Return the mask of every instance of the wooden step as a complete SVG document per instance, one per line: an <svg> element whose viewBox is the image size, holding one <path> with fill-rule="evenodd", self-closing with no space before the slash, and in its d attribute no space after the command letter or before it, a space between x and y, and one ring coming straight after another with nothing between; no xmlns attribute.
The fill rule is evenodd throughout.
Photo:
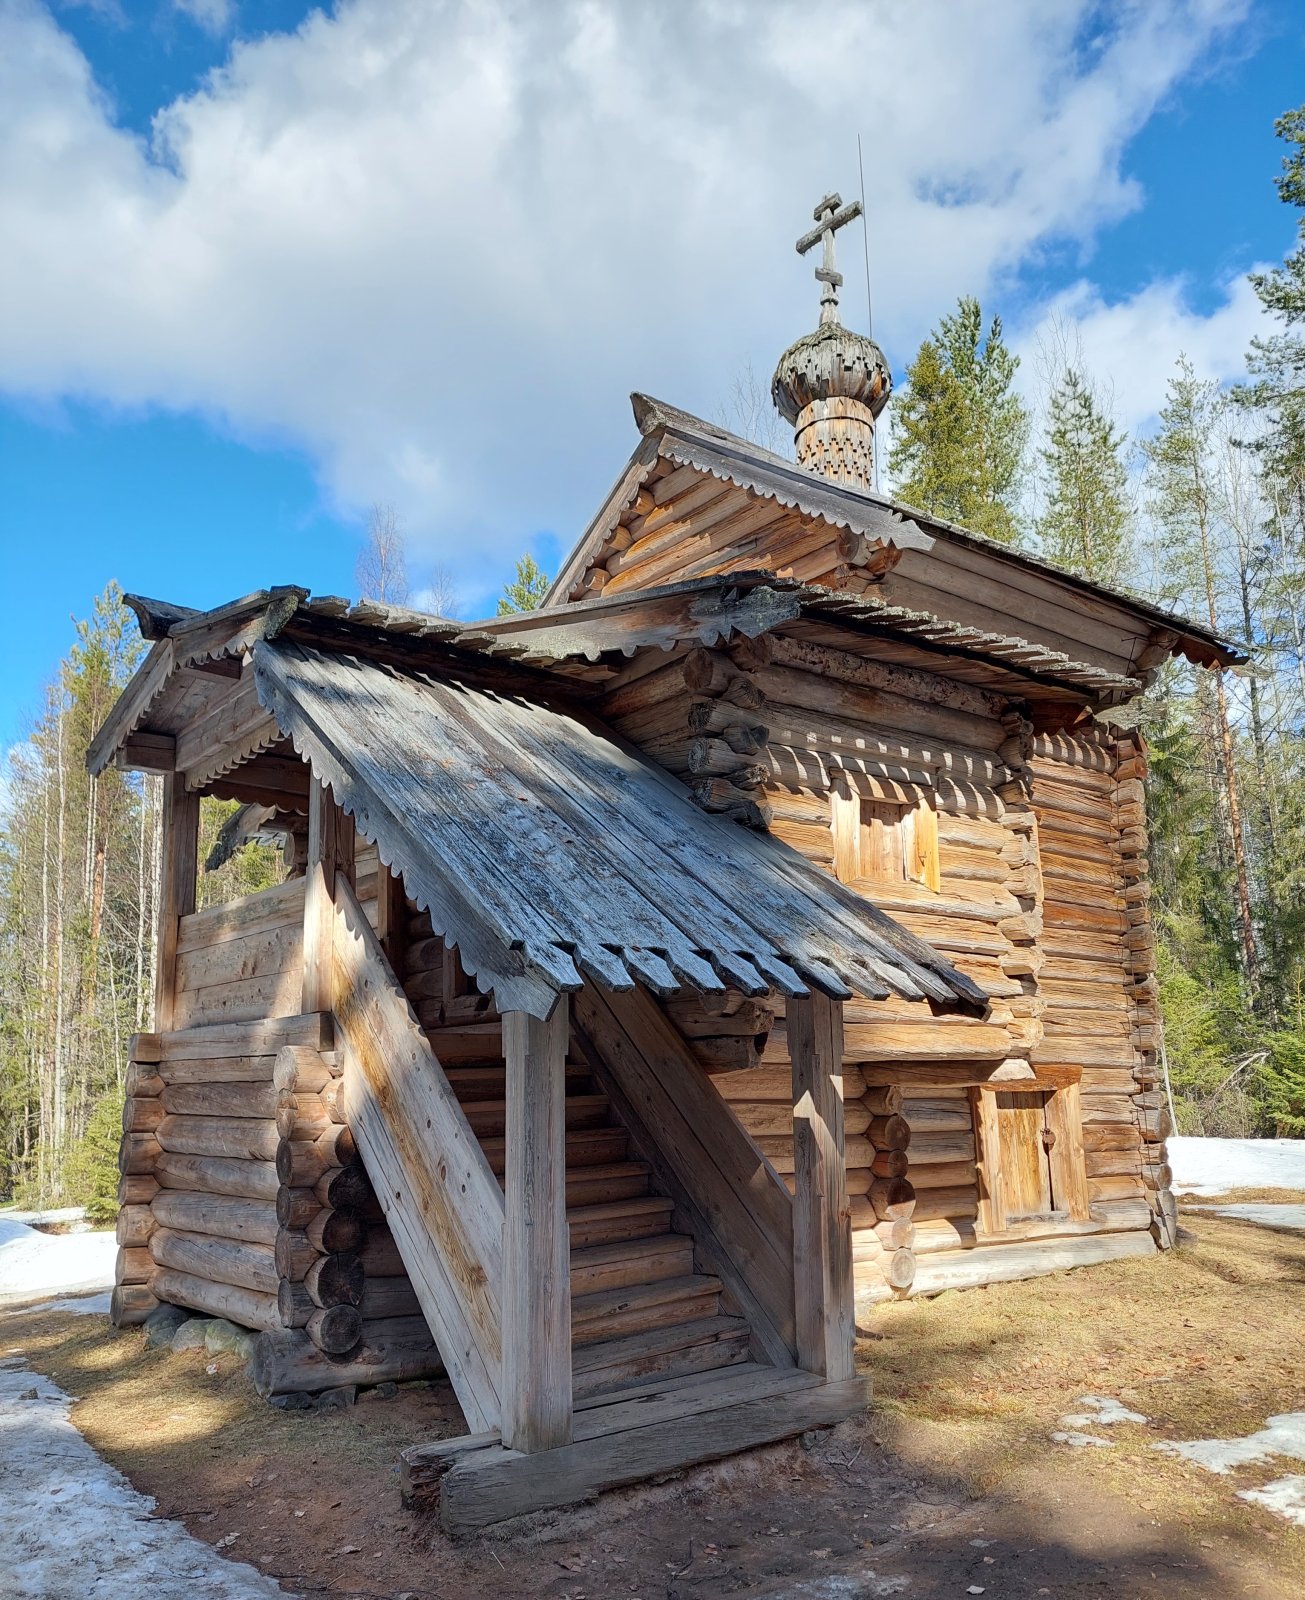
<svg viewBox="0 0 1305 1600"><path fill-rule="evenodd" d="M707 1275L692 1274L639 1286L604 1291L574 1297L572 1301L572 1347L687 1321L715 1317L719 1310L720 1280Z"/></svg>
<svg viewBox="0 0 1305 1600"><path fill-rule="evenodd" d="M506 1074L505 1065L495 1065L446 1068L446 1076L460 1102L464 1104L483 1100L500 1101L504 1099ZM592 1074L586 1067L567 1068L566 1085L568 1095L590 1093L592 1086Z"/></svg>
<svg viewBox="0 0 1305 1600"><path fill-rule="evenodd" d="M572 1169L620 1162L626 1155L628 1140L625 1130L619 1126L568 1131L566 1138L566 1157L568 1172ZM481 1140L482 1148L494 1175L501 1176L505 1169L505 1140L501 1137L488 1137Z"/></svg>
<svg viewBox="0 0 1305 1600"><path fill-rule="evenodd" d="M746 1362L750 1354L750 1328L743 1318L717 1315L587 1344L573 1349L573 1392L577 1398L625 1389L658 1377L682 1376Z"/></svg>
<svg viewBox="0 0 1305 1600"><path fill-rule="evenodd" d="M610 1106L606 1096L599 1094L567 1095L565 1102L565 1120L567 1129L586 1129L610 1125ZM504 1135L507 1104L501 1099L493 1100L487 1099L468 1102L463 1109L473 1131L482 1139Z"/></svg>
<svg viewBox="0 0 1305 1600"><path fill-rule="evenodd" d="M651 1170L645 1162L625 1160L584 1167L569 1168L566 1177L566 1203L569 1208L605 1205L631 1198L647 1196Z"/></svg>
<svg viewBox="0 0 1305 1600"><path fill-rule="evenodd" d="M652 1237L601 1244L572 1251L570 1259L570 1284L572 1297L581 1297L608 1290L646 1286L668 1279L685 1277L693 1273L693 1240L683 1235L664 1233Z"/></svg>
<svg viewBox="0 0 1305 1600"><path fill-rule="evenodd" d="M674 1205L672 1199L657 1195L641 1195L604 1204L569 1206L567 1214L572 1251L615 1241L642 1238L667 1232Z"/></svg>

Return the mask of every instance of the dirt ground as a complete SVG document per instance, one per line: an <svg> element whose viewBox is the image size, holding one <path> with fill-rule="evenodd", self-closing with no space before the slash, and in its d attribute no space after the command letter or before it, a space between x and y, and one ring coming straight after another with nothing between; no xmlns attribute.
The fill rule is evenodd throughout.
<svg viewBox="0 0 1305 1600"><path fill-rule="evenodd" d="M1283 1600L1305 1594L1305 1532L1235 1496L1301 1466L1278 1460L1221 1477L1154 1449L1157 1440L1240 1436L1260 1429L1270 1415L1305 1410L1305 1238L1187 1209L1187 1242L1169 1256L877 1308L857 1347L860 1364L875 1377L876 1401L867 1418L844 1425L807 1451L795 1443L521 1524L461 1547L399 1505L396 1457L403 1444L462 1431L447 1386L406 1386L394 1400L367 1399L348 1412L281 1413L258 1401L233 1358L145 1350L139 1330L107 1336L101 1323L54 1312L0 1320L0 1355L19 1353L79 1398L72 1418L92 1444L193 1532L306 1596L432 1600L535 1596L558 1600L685 1600L698 1596L915 1597L958 1595ZM1113 1397L1150 1420L1109 1428L1113 1448L1072 1449L1049 1438L1084 1393Z"/></svg>

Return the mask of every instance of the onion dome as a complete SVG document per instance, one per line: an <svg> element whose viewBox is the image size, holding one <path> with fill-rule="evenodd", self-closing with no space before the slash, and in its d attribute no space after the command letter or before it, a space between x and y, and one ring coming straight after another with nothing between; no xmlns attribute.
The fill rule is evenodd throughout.
<svg viewBox="0 0 1305 1600"><path fill-rule="evenodd" d="M886 403L892 388L891 372L879 346L870 337L847 330L838 320L838 289L843 280L834 267L834 232L862 211L858 202L841 209L839 195L828 195L814 211L817 226L796 243L800 254L821 242L824 246L823 262L814 274L822 285L820 323L816 330L796 340L779 359L772 383L772 398L779 412L794 428L798 463L809 470L856 488L873 487L873 424Z"/></svg>

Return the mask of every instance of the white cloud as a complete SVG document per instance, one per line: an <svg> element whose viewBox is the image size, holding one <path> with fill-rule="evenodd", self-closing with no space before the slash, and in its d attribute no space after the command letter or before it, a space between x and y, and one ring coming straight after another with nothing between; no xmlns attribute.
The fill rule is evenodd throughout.
<svg viewBox="0 0 1305 1600"><path fill-rule="evenodd" d="M1243 374L1245 353L1252 338L1265 330L1264 312L1244 274L1223 285L1218 303L1206 313L1191 305L1191 285L1173 277L1155 281L1130 296L1108 303L1092 283L1080 281L1037 309L1039 313L1027 323L1015 343L1022 356L1024 378L1030 383L1036 370L1038 344L1057 324L1079 339L1087 372L1110 380L1115 421L1129 433L1148 432L1157 417L1180 352L1189 358L1198 376L1226 384Z"/></svg>
<svg viewBox="0 0 1305 1600"><path fill-rule="evenodd" d="M1119 164L1124 144L1170 90L1244 14L1246 0L1141 0L1103 15L1091 0L827 7L818 17L801 1L527 5L358 0L310 17L295 34L235 44L228 64L196 92L159 112L152 149L112 124L84 59L35 0L0 0L0 299L0 390L41 400L63 395L203 411L247 437L285 439L311 452L328 492L346 508L391 500L425 548L473 590L478 560L514 555L537 528L574 536L633 440L623 396L637 386L711 413L747 358L761 371L815 318L815 285L791 246L826 187L856 190L856 131L865 135L877 320L900 363L937 312L964 290L981 290L1054 239L1084 239L1140 202ZM857 240L845 251L850 316L860 304Z"/></svg>
<svg viewBox="0 0 1305 1600"><path fill-rule="evenodd" d="M186 16L207 32L215 36L220 36L228 31L233 21L235 9L234 0L173 0L174 9Z"/></svg>

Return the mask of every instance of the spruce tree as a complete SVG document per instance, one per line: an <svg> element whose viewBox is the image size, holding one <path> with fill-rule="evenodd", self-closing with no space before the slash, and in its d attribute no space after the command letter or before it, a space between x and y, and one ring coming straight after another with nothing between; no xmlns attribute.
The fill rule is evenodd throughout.
<svg viewBox="0 0 1305 1600"><path fill-rule="evenodd" d="M515 579L504 586L504 592L497 605L497 615L504 615L537 609L542 603L551 581L530 555L526 554L516 562Z"/></svg>
<svg viewBox="0 0 1305 1600"><path fill-rule="evenodd" d="M994 316L986 332L978 299L965 296L922 345L907 371L907 384L894 409L894 438L888 463L902 501L1006 544L1019 542L1019 505L1029 428L1029 413L1012 385L1020 361L1003 342L1001 319Z"/></svg>
<svg viewBox="0 0 1305 1600"><path fill-rule="evenodd" d="M1081 372L1067 366L1051 394L1045 438L1040 454L1047 473L1047 501L1037 529L1043 553L1052 561L1084 577L1107 584L1118 584L1127 562L1130 507L1127 492L1127 474L1122 455L1124 440Z"/></svg>

